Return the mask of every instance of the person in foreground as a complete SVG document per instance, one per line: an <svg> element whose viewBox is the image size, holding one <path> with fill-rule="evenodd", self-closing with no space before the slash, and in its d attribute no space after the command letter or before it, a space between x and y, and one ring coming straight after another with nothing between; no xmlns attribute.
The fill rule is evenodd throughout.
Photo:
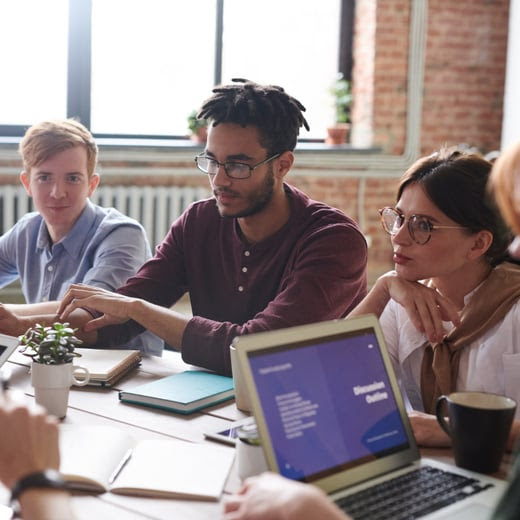
<svg viewBox="0 0 520 520"><path fill-rule="evenodd" d="M71 119L42 121L28 129L19 146L24 168L20 175L21 182L33 202L36 211L25 214L13 227L0 237L0 288L20 278L26 304L0 305L0 332L15 336L20 335L37 323L51 323L56 320L60 300L71 283L83 282L102 288L112 290L124 283L151 255L145 231L139 223L112 208L105 208L92 204L89 199L99 184L100 177L95 171L98 154L98 148L91 133L80 123ZM130 346L154 354L161 355L163 342L149 332L138 337ZM79 309L74 316L78 325L91 319L91 314Z"/></svg>
<svg viewBox="0 0 520 520"><path fill-rule="evenodd" d="M22 518L29 520L70 520L74 518L68 493L57 472L59 465L58 423L56 419L45 414L43 408L37 406L30 408L17 402L4 393L0 398L0 428L2 432L2 441L0 445L0 481L10 490L14 491L15 499L19 504ZM48 477L47 483L44 477ZM35 484L38 480L40 485Z"/></svg>
<svg viewBox="0 0 520 520"><path fill-rule="evenodd" d="M504 261L512 237L486 188L492 165L481 156L450 149L444 149L413 164L400 180L395 208L386 207L381 212L383 228L390 234L394 253L395 270L380 277L368 295L352 314L372 312L379 316L388 349L399 379L411 406L410 418L418 444L424 446L447 446L451 441L438 424L434 414L437 397L454 391L473 390L507 395L520 403L520 380L517 369L520 358L520 267ZM520 433L520 406L510 434L509 450Z"/></svg>
<svg viewBox="0 0 520 520"><path fill-rule="evenodd" d="M233 84L217 87L210 98L203 103L199 116L210 122L206 150L195 158L198 169L207 175L213 194L213 198L194 203L176 220L155 254L124 286L113 292L76 284L69 289L60 306L61 319L68 320L70 311L83 307L99 312L100 316L85 325L87 340L112 345L122 343L145 328L155 333L173 347L180 349L185 362L226 374L231 374L229 347L235 336L346 316L366 294L367 245L364 238L354 221L336 209L312 200L299 190L284 182L293 165L295 148L300 127L308 125L303 115L304 107L280 87L260 85L246 80L236 80ZM169 308L188 291L194 317L181 314Z"/></svg>

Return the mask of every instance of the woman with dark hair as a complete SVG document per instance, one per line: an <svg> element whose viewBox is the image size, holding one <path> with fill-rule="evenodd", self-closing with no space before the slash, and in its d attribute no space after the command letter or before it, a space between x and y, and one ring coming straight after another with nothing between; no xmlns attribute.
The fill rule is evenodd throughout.
<svg viewBox="0 0 520 520"><path fill-rule="evenodd" d="M412 409L411 420L419 444L436 446L449 444L449 440L439 426L433 413L438 396L457 390L475 390L506 395L520 402L520 268L504 261L512 236L486 189L492 165L480 156L452 150L443 150L419 160L404 174L398 189L396 206L380 210L383 228L390 234L394 253L395 270L379 278L370 293L351 314L374 312L379 316L389 351ZM520 431L520 423L517 419L512 430L509 446Z"/></svg>

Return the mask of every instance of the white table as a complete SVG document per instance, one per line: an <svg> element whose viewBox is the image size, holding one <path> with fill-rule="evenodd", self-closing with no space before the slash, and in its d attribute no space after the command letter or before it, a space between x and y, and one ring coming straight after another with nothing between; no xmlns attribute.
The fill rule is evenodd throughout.
<svg viewBox="0 0 520 520"><path fill-rule="evenodd" d="M184 416L152 408L121 403L118 399L118 390L128 389L143 383L161 378L193 367L184 363L177 352L165 351L162 358L144 358L140 367L120 380L114 388L82 387L72 387L69 399L69 408L64 423L79 424L104 424L124 429L138 439L162 437L166 436L192 442L213 442L205 440L203 432L221 429L232 421L247 417L231 401L206 409L202 412ZM77 518L81 520L106 519L128 520L133 519L181 519L186 520L219 519L222 507L221 503L190 500L143 498L104 493L100 495L75 495L72 499ZM8 364L12 367L11 386L23 393L28 401L33 400L33 390L30 383L28 367L10 360ZM420 451L428 457L453 462L451 449L430 449ZM225 487L225 492L233 492L241 484L233 466ZM495 476L503 479L507 475L510 459L507 455L500 470ZM4 489L0 496L0 503L9 496ZM0 510L0 520L4 518Z"/></svg>
<svg viewBox="0 0 520 520"><path fill-rule="evenodd" d="M144 359L140 367L123 378L112 388L86 387L72 387L69 398L69 407L63 424L100 424L123 429L138 439L171 437L191 442L212 442L204 439L204 432L216 430L226 426L229 422L247 416L236 408L234 401L208 408L202 412L189 415L181 415L146 407L121 403L118 398L118 390L128 388L194 367L184 363L177 352L165 351L162 358L151 357ZM180 518L188 520L211 519L219 518L221 510L221 503L194 500L160 499L123 496L109 493L98 495L74 495L72 501L78 519L111 518L119 520L136 519L163 519ZM8 362L12 371L11 382L12 389L23 393L29 403L34 396L29 376L29 368L20 363L20 358L15 355ZM236 489L240 483L233 467L226 485L226 491L230 492ZM1 498L5 501L8 495L4 489ZM172 471L182 471L182 468L172 468Z"/></svg>

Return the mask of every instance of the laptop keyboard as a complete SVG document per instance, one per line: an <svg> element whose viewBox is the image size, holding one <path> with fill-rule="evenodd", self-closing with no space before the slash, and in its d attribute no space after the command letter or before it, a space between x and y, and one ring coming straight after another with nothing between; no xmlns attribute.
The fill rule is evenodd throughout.
<svg viewBox="0 0 520 520"><path fill-rule="evenodd" d="M483 483L477 480L431 467L425 466L354 494L337 500L336 504L356 520L385 520L416 519L491 487L492 484Z"/></svg>

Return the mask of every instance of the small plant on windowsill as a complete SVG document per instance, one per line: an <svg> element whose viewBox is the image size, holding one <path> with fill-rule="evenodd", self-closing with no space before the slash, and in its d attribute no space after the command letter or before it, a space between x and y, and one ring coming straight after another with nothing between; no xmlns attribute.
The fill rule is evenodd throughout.
<svg viewBox="0 0 520 520"><path fill-rule="evenodd" d="M328 134L325 142L328 144L342 144L348 141L349 134L351 123L350 115L352 99L351 86L350 82L344 78L343 73L338 73L337 77L330 90L334 100L335 120L335 124L327 129Z"/></svg>
<svg viewBox="0 0 520 520"><path fill-rule="evenodd" d="M197 119L197 111L193 110L188 117L187 120L191 138L195 141L199 143L205 143L207 139L207 121L204 119Z"/></svg>
<svg viewBox="0 0 520 520"><path fill-rule="evenodd" d="M76 329L71 328L68 323L55 322L50 326L38 324L28 329L25 334L19 337L19 341L22 348L21 352L32 359L31 372L31 381L34 388L36 402L45 408L47 412L60 418L65 417L67 408L69 392L71 384L82 386L87 384L89 380L89 371L85 368L73 364L73 359L82 355L74 350L83 342L75 336ZM77 378L77 373L84 373L82 378Z"/></svg>

